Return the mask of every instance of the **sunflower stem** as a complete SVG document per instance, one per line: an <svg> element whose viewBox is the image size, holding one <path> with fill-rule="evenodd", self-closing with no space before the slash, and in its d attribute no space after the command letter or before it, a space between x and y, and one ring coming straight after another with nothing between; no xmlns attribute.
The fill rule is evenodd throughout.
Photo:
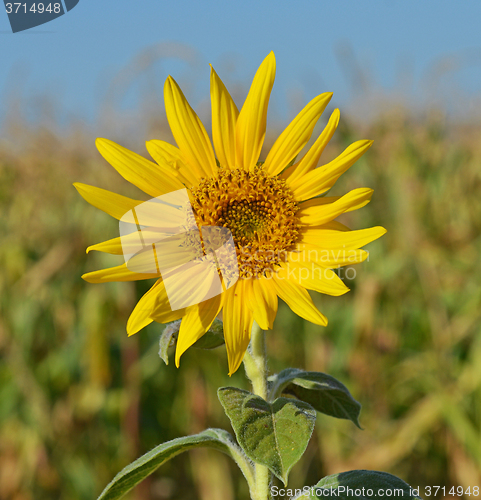
<svg viewBox="0 0 481 500"><path fill-rule="evenodd" d="M265 339L265 332L261 330L258 324L254 323L252 328L250 344L244 358L244 364L247 376L251 381L253 388L253 393L267 400L267 361Z"/></svg>
<svg viewBox="0 0 481 500"><path fill-rule="evenodd" d="M267 361L265 337L265 332L254 322L251 333L251 340L243 361L247 377L251 381L253 389L253 393L267 400L268 389L267 382ZM256 463L255 466L255 491L253 500L269 500L269 486L271 477L269 470L266 466Z"/></svg>

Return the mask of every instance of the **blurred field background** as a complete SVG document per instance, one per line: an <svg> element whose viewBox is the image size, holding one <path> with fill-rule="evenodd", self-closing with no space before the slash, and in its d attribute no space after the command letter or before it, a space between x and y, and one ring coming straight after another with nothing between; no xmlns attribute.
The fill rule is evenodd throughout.
<svg viewBox="0 0 481 500"><path fill-rule="evenodd" d="M152 325L128 340L125 330L127 317L150 282L91 285L79 278L84 272L120 263L119 258L101 254L84 254L87 246L117 235L117 221L83 201L71 184L76 181L92 184L126 195L141 196L104 161L94 147L95 135L105 136L147 156L143 141L150 139L172 140L165 118L161 94L162 81L150 86L149 63L144 60L113 83L112 102L107 102L97 125L89 127L80 122L58 123L54 98L36 101L37 122L29 121L27 105L12 94L8 116L1 125L0 154L0 496L1 500L93 500L122 467L161 442L210 427L231 429L215 394L222 384L248 388L242 368L229 380L224 347L212 351L188 350L179 369L164 365L157 354L161 325ZM282 304L273 329L267 336L271 372L291 366L326 372L340 379L363 406L360 431L350 422L319 415L314 436L303 459L291 471L289 487L315 484L324 475L356 468L383 470L397 475L414 486L481 486L481 195L481 120L450 118L442 107L414 110L389 99L372 111L368 122L352 116L348 107L341 107L341 124L322 160L328 161L354 140L367 138L376 140L371 150L336 183L332 195L365 185L376 190L370 205L342 220L354 229L383 224L389 232L379 241L369 245L370 261L355 267L356 279L347 281L352 291L339 299L316 295L316 304L330 318L327 329L304 322ZM235 500L249 497L242 475L228 458L214 451L199 450L178 456L155 473L128 497L132 500ZM126 92L131 83L122 78L130 74L146 75L137 110L122 110L115 102L115 91ZM279 123L274 106L269 123L268 146L288 122ZM248 83L226 81L239 106L247 93ZM307 102L298 91L286 99L290 118ZM209 103L193 103L206 124L209 120ZM187 94L197 80L179 78ZM329 107L315 133L327 122Z"/></svg>

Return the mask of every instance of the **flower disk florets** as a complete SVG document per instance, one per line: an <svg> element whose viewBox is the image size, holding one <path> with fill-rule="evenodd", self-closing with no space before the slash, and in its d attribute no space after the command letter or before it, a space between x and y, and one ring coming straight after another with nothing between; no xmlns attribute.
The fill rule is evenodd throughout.
<svg viewBox="0 0 481 500"><path fill-rule="evenodd" d="M299 221L296 215L298 207L293 195L283 179L268 176L260 164L252 170L219 168L218 177L202 180L198 186L190 189L193 209L198 226L223 226L231 231L236 248L240 276L245 278L266 276L268 272L285 259L286 252L292 249L299 237Z"/></svg>

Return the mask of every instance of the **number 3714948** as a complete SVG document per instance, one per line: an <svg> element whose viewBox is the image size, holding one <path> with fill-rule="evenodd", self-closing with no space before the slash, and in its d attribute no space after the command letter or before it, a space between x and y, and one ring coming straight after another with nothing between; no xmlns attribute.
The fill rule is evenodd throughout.
<svg viewBox="0 0 481 500"><path fill-rule="evenodd" d="M37 14L50 13L58 14L61 13L61 3L34 3L30 6L25 3L19 3L6 3L5 5L7 14L22 14L33 13Z"/></svg>
<svg viewBox="0 0 481 500"><path fill-rule="evenodd" d="M445 486L425 486L424 493L425 496L437 496L442 494L442 496L446 496L446 494L454 496L473 496L478 497L480 494L480 486L464 487L460 486L448 488Z"/></svg>

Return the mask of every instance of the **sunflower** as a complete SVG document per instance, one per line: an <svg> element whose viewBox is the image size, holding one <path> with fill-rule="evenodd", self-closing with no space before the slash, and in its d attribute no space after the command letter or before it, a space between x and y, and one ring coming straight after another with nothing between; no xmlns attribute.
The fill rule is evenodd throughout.
<svg viewBox="0 0 481 500"><path fill-rule="evenodd" d="M322 133L301 158L296 158L309 140L317 121L332 97L331 93L321 94L308 103L277 139L263 162L259 159L265 136L268 103L275 76L275 56L271 51L257 71L240 113L217 73L211 67L212 144L205 128L173 78L167 77L164 90L166 115L178 148L161 140L147 141L147 148L155 163L106 139L98 139L96 143L101 154L123 177L153 198L182 189L187 190L197 226L220 226L231 230L240 277L234 285L208 300L177 310L171 310L162 275L158 272L140 273L129 269L126 264L85 274L82 278L91 283L156 279L155 283L136 305L127 323L127 332L131 336L153 321L165 323L181 319L175 358L177 367L183 353L207 332L216 317L222 315L230 375L237 370L248 346L254 320L263 329L272 329L280 297L299 316L318 325L327 325L327 318L315 307L307 289L338 297L349 290L333 269L364 261L368 255L361 247L383 235L386 231L381 226L353 231L334 219L343 213L360 208L370 201L372 190L367 188L354 189L343 196L321 197L349 167L370 148L372 141L360 140L347 147L336 159L317 167L320 157L339 123L339 109L334 111ZM141 202L92 186L76 183L75 187L86 201L119 220ZM121 238L114 238L86 249L122 255Z"/></svg>

